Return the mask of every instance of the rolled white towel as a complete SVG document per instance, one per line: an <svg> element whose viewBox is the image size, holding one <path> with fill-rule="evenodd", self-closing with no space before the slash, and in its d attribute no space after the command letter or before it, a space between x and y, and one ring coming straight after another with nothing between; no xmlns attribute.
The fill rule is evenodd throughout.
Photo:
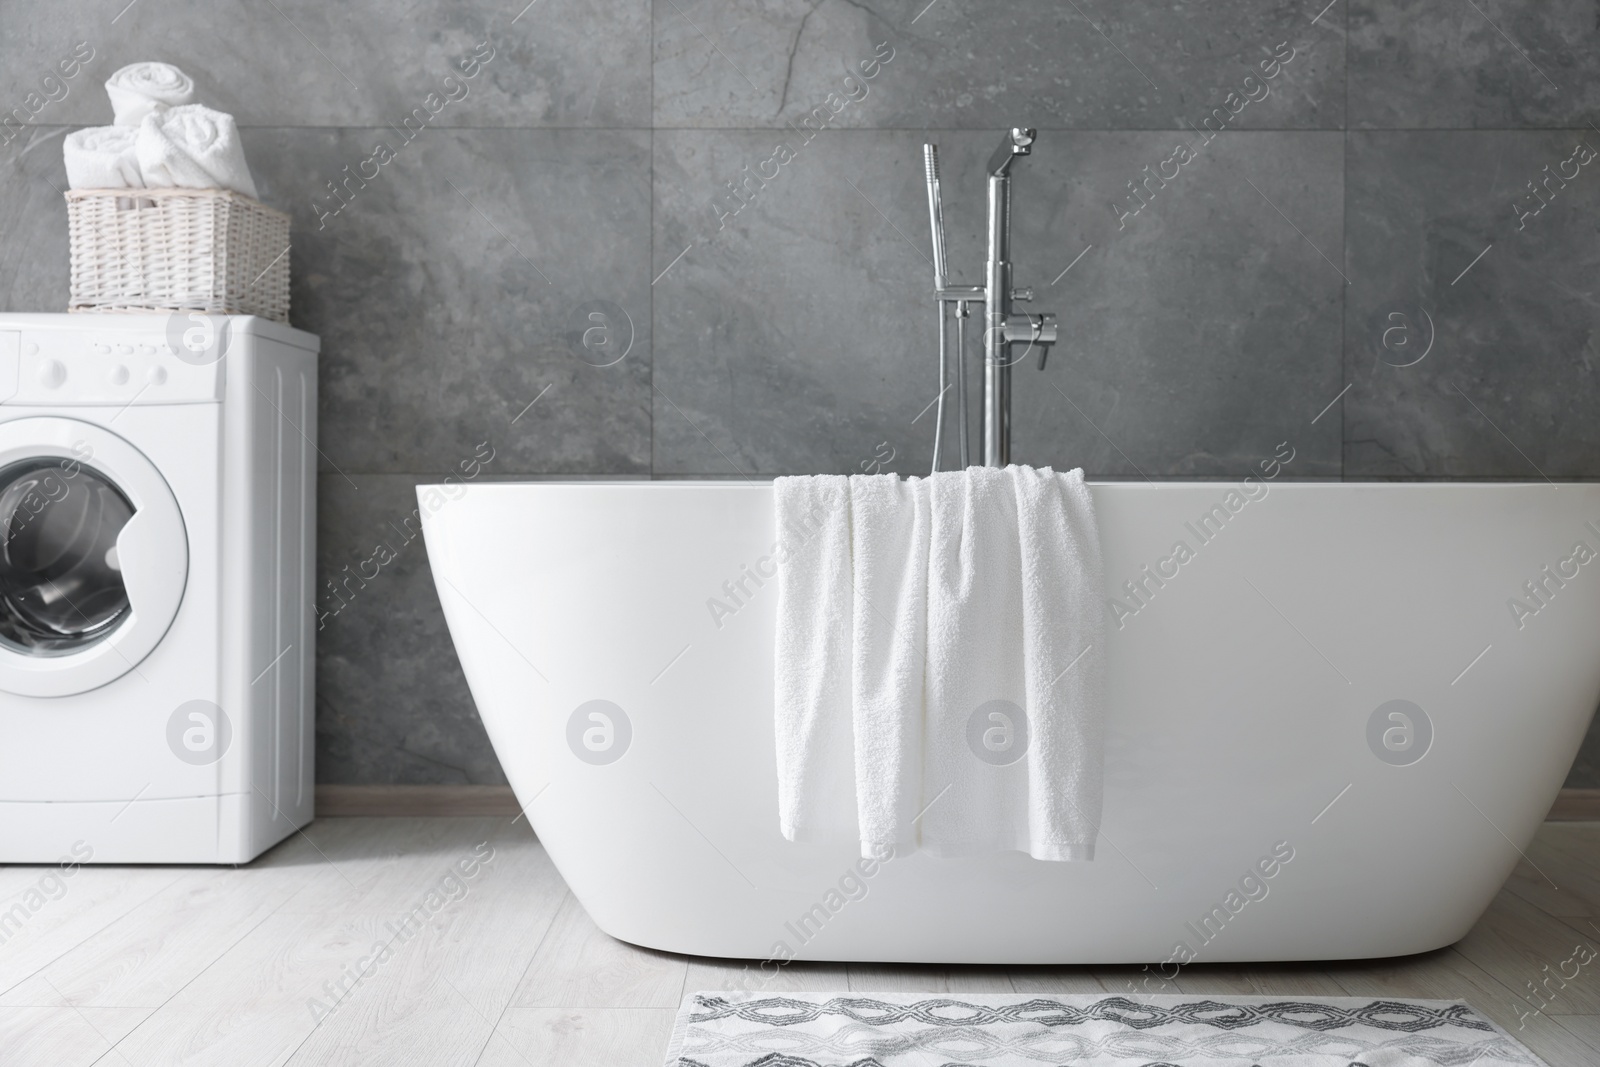
<svg viewBox="0 0 1600 1067"><path fill-rule="evenodd" d="M176 67L166 63L146 61L123 66L104 83L113 108L115 125L137 127L145 116L156 110L193 103L195 99L194 85L191 79Z"/></svg>
<svg viewBox="0 0 1600 1067"><path fill-rule="evenodd" d="M228 188L254 198L257 194L232 116L194 103L157 111L145 116L137 131L136 156L145 184L150 187Z"/></svg>
<svg viewBox="0 0 1600 1067"><path fill-rule="evenodd" d="M136 130L128 127L111 126L80 129L68 134L63 143L63 154L69 187L77 189L143 188L144 184L135 151Z"/></svg>

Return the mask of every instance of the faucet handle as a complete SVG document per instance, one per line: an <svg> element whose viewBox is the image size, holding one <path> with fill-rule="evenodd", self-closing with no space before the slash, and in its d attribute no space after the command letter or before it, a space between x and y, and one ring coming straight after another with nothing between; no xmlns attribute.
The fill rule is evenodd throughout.
<svg viewBox="0 0 1600 1067"><path fill-rule="evenodd" d="M1040 350L1039 370L1044 368L1049 346L1056 342L1058 334L1057 318L1053 313L1033 314L1020 313L1009 315L1003 323L1001 337L1005 343L1025 343L1031 347L1038 346Z"/></svg>
<svg viewBox="0 0 1600 1067"><path fill-rule="evenodd" d="M1055 314L1045 313L1039 317L1040 321L1038 333L1039 357L1037 367L1040 372L1044 370L1050 349L1057 339L1058 332Z"/></svg>
<svg viewBox="0 0 1600 1067"><path fill-rule="evenodd" d="M1056 316L1052 313L1042 314L1014 314L1007 317L1003 325L1001 337L1007 343L1049 344L1055 343L1057 336Z"/></svg>
<svg viewBox="0 0 1600 1067"><path fill-rule="evenodd" d="M1037 369L1043 372L1051 348L1057 340L1058 334L1056 315L1049 313L1045 313L1037 316L1036 335L1035 343L1039 350Z"/></svg>
<svg viewBox="0 0 1600 1067"><path fill-rule="evenodd" d="M1056 315L1052 313L1043 313L1037 317L1037 342L1046 346L1053 344L1057 341L1058 329Z"/></svg>

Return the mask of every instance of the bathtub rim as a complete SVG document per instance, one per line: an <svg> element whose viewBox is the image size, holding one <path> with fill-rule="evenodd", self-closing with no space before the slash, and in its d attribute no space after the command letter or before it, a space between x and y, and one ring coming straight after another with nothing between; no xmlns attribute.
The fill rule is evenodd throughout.
<svg viewBox="0 0 1600 1067"><path fill-rule="evenodd" d="M530 487L605 488L770 488L776 479L786 477L805 477L811 475L767 475L718 478L687 477L649 478L511 474L492 476L493 480L418 482L416 489L462 490L499 490ZM1274 488L1369 489L1528 489L1600 487L1600 478L1555 481L1523 480L1469 480L1463 479L1413 480L1263 479L1258 480L1272 483ZM1092 488L1137 488L1145 491L1173 488L1233 488L1254 476L1230 479L1087 479L1085 484ZM926 478L927 474L904 476Z"/></svg>

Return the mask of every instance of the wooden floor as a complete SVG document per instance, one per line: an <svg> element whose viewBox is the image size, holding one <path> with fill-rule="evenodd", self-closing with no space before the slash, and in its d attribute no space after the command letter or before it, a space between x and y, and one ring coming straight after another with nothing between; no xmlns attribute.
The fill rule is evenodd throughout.
<svg viewBox="0 0 1600 1067"><path fill-rule="evenodd" d="M84 868L59 888L40 867L0 868L0 915L25 900L26 922L0 931L0 1064L10 1067L102 1064L129 1067L371 1064L659 1067L678 1002L686 991L737 987L739 965L638 950L603 936L578 906L523 822L486 818L326 818L247 868ZM1183 972L1170 992L1465 998L1557 1067L1600 1064L1600 958L1587 965L1538 1013L1520 994L1571 959L1576 945L1600 947L1600 823L1546 823L1528 854L1547 879L1525 862L1472 933L1456 946L1427 955L1372 963L1193 967ZM794 964L769 989L984 992L1130 992L1139 968L921 967ZM487 840L494 860L468 878L446 874ZM398 919L420 906L428 922L400 928Z"/></svg>

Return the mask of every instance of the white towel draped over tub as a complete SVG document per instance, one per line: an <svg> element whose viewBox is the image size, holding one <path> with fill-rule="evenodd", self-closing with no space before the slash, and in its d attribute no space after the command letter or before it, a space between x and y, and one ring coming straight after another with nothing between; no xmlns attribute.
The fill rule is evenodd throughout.
<svg viewBox="0 0 1600 1067"><path fill-rule="evenodd" d="M775 692L780 828L790 841L856 835L864 856L918 847L948 857L1014 849L1052 861L1091 860L1101 812L1105 650L1101 555L1091 498L1081 472L1014 467L977 468L903 480L893 475L778 478L775 487L780 562Z"/></svg>

